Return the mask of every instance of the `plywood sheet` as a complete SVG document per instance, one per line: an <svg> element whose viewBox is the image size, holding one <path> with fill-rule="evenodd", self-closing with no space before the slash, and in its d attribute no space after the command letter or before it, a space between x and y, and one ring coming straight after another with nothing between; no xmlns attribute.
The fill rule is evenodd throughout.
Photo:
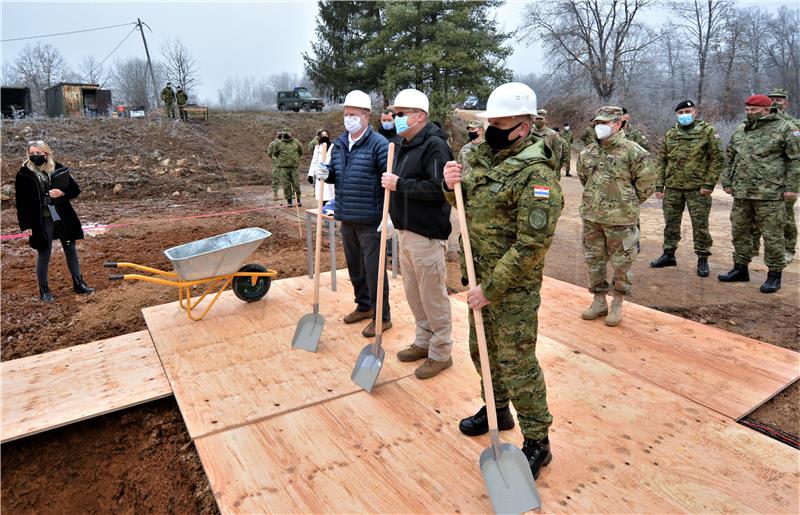
<svg viewBox="0 0 800 515"><path fill-rule="evenodd" d="M546 277L542 289L542 302L539 314L539 333L636 376L651 382L737 420L750 412L800 377L800 355L796 352L725 331L716 327L698 323L629 302L624 304L624 319L620 326L613 328L605 325L602 318L592 321L581 320L580 314L592 301L587 289Z"/></svg>
<svg viewBox="0 0 800 515"><path fill-rule="evenodd" d="M189 431L193 438L300 408L361 390L349 378L361 349L375 340L362 337L361 332L367 321L350 325L344 324L341 319L355 307L352 301L352 287L343 272L337 277L341 282L338 294L330 290L330 273L321 274L320 310L326 321L317 354L291 349L291 341L301 315L311 312L312 280L304 277L274 281L266 298L258 302L248 304L239 300L230 292L225 292L209 314L200 322L189 321L175 303L144 309L144 315ZM390 280L393 328L384 333L383 342L387 357L378 382L393 381L413 373L416 365L400 363L392 356L414 340L414 321L404 299L401 280Z"/></svg>
<svg viewBox="0 0 800 515"><path fill-rule="evenodd" d="M148 332L141 331L125 335L2 363L2 443L171 395L171 390Z"/></svg>
<svg viewBox="0 0 800 515"><path fill-rule="evenodd" d="M222 513L488 513L492 511L477 463L480 452L489 445L488 437L470 438L458 433L457 420L478 408L478 378L462 347L456 351L457 365L434 379L422 382L411 377L375 388L373 395L360 392L260 422L200 438L195 443ZM551 432L554 460L543 472L538 483L545 512L639 513L648 512L797 512L800 477L795 451L694 403L543 337L537 353L544 368L555 422ZM521 445L522 438L517 429L503 433L503 439Z"/></svg>

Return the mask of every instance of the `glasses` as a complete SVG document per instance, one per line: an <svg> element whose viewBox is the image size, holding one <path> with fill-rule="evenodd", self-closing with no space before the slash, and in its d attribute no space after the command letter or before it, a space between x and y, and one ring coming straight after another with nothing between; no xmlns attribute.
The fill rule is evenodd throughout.
<svg viewBox="0 0 800 515"><path fill-rule="evenodd" d="M421 111L414 111L406 112L400 111L396 113L397 118L398 117L411 116L421 113Z"/></svg>

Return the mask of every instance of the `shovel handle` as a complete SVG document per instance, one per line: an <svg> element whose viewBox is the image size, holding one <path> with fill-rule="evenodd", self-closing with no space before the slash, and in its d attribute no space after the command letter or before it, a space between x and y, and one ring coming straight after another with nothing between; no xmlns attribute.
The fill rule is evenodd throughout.
<svg viewBox="0 0 800 515"><path fill-rule="evenodd" d="M318 179L317 219L316 230L315 252L314 257L314 290L313 305L318 307L319 303L319 291L321 260L322 221L322 215L324 188L324 182ZM323 142L321 153L321 163L325 163L327 152L327 144ZM330 249L334 253L336 249Z"/></svg>
<svg viewBox="0 0 800 515"><path fill-rule="evenodd" d="M385 269L386 247L388 227L387 227L391 190L385 189L382 215L379 254L379 262L377 283L376 310L376 347L380 347L383 324L382 320L383 310L383 297ZM387 162L387 173L392 173L395 147L394 143L390 143L388 147Z"/></svg>
<svg viewBox="0 0 800 515"><path fill-rule="evenodd" d="M489 358L481 309L473 309L473 313L479 352L489 428L493 440L498 437L498 426ZM477 284L471 247L466 219L461 183L457 182L454 186L458 215L460 232L465 256L469 287L471 289L475 288ZM493 441L493 445L499 444L499 439L497 443Z"/></svg>

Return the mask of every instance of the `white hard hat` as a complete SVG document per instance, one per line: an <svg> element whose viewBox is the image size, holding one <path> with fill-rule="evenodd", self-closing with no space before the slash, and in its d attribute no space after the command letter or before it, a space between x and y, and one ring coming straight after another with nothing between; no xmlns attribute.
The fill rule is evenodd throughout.
<svg viewBox="0 0 800 515"><path fill-rule="evenodd" d="M537 105L536 96L533 90L528 86L522 83L514 82L510 82L499 86L492 91L487 101L487 111L475 115L482 118L497 118L522 115L537 115Z"/></svg>
<svg viewBox="0 0 800 515"><path fill-rule="evenodd" d="M371 111L371 100L368 94L362 91L358 90L353 90L346 95L343 105L345 106L363 108Z"/></svg>
<svg viewBox="0 0 800 515"><path fill-rule="evenodd" d="M395 99L394 103L391 107L395 109L398 107L413 108L419 109L427 113L429 112L429 101L427 96L423 93L415 89L406 89L399 92Z"/></svg>

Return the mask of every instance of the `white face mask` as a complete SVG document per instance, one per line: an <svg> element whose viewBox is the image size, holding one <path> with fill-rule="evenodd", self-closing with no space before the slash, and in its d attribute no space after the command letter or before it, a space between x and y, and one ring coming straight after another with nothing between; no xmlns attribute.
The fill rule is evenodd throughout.
<svg viewBox="0 0 800 515"><path fill-rule="evenodd" d="M598 124L594 127L596 135L599 140L603 140L608 138L612 134L612 130L610 126L606 124Z"/></svg>
<svg viewBox="0 0 800 515"><path fill-rule="evenodd" d="M353 134L358 132L362 127L361 118L358 116L344 116L344 125L348 133Z"/></svg>

